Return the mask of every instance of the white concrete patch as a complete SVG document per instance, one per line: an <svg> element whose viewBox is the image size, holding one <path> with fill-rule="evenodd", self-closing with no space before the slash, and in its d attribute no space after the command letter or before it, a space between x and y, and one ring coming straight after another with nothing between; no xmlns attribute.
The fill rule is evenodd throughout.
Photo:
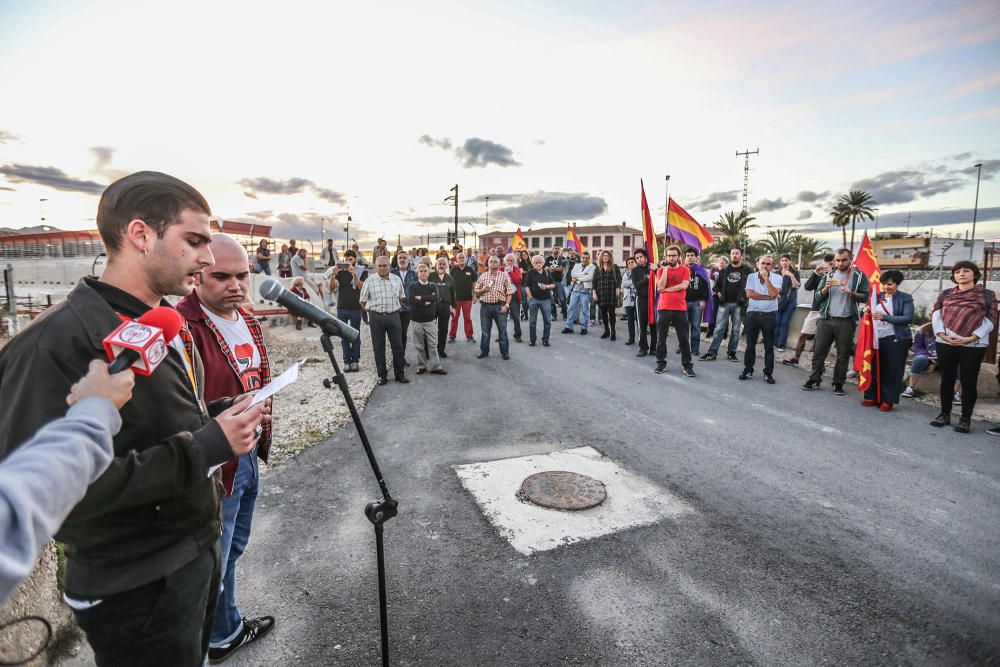
<svg viewBox="0 0 1000 667"><path fill-rule="evenodd" d="M516 550L525 555L667 519L673 519L693 511L689 505L658 486L626 470L590 446L558 451L547 455L535 455L494 461L453 466L463 485L473 496L484 514L497 530ZM546 509L518 499L516 494L525 478L537 472L562 470L587 475L604 482L608 498L599 506L588 510L573 512Z"/></svg>

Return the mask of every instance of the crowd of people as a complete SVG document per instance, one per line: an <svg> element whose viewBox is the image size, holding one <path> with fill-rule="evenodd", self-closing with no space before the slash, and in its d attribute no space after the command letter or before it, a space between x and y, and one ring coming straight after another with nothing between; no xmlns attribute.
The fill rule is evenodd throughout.
<svg viewBox="0 0 1000 667"><path fill-rule="evenodd" d="M501 359L510 359L509 327L514 341L551 346L552 323L563 317L561 333L586 335L592 326L602 327L601 338L617 342L619 321L627 324L626 346L637 345L637 357L655 355L654 373L666 373L669 359L667 337L674 328L682 375L695 378L695 361L716 362L725 342L725 359L742 364L738 380L752 380L758 368L758 342L763 342L762 381L773 385L776 355L786 351L792 317L799 305L800 291L810 293L811 304L791 354L780 362L796 367L810 339L813 343L810 372L802 390L820 390L833 347L831 386L834 395L845 395L860 321L869 312L878 346L872 366L877 380L865 392L861 403L888 413L904 398L914 397L916 379L935 369L941 374L941 410L931 426L951 425L951 405L962 403L955 431L969 433L980 366L997 313L993 293L980 283L981 271L973 262L958 262L951 271L954 288L943 291L931 311L932 319L913 334L915 311L912 296L899 288L905 276L895 269L882 272L879 289L874 291L847 248L825 255L805 282L790 256L764 254L747 263L739 247L703 267L697 249L667 246L660 266L651 267L646 252L640 248L619 267L609 251L601 251L594 262L589 253L556 246L548 253L508 252L499 246L468 253L459 245L432 254L425 249L388 251L382 239L373 251L377 280L369 281L366 269L352 263L326 275L331 294L337 293L337 316L358 318L357 312L378 316L371 333L379 384L387 384L386 339L393 354L395 380L405 383L407 338L417 349L417 373L445 374L446 343L455 343L461 319L466 340L477 343L470 315L473 303L480 303L480 359L488 357L494 329ZM914 350L909 385L903 386L911 346ZM709 348L700 353L703 334ZM737 354L741 340L746 342L742 356Z"/></svg>

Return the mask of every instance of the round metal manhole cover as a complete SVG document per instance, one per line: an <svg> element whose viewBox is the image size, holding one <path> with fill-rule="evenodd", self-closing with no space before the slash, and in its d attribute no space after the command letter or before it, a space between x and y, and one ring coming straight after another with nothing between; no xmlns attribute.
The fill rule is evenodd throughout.
<svg viewBox="0 0 1000 667"><path fill-rule="evenodd" d="M576 511L591 508L601 504L607 497L605 485L599 480L582 474L565 471L546 471L529 476L523 481L518 496L544 508Z"/></svg>

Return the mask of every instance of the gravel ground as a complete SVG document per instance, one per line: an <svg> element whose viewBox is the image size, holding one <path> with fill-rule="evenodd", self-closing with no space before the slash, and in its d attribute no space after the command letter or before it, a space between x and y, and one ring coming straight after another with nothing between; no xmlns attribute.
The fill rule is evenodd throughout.
<svg viewBox="0 0 1000 667"><path fill-rule="evenodd" d="M321 346L319 329L305 327L299 331L292 326L273 326L270 321L262 323L273 375L280 374L296 360L305 358L306 362L301 367L298 381L275 396L273 408L273 439L269 463L262 470L280 465L303 451L328 437L337 429L350 422L350 415L339 388L327 390L321 381L332 376L332 367ZM360 372L346 374L351 394L359 410L363 409L374 387L377 378L371 348L371 340L367 328L363 324L361 337L362 343ZM339 340L334 340L338 363L343 366Z"/></svg>

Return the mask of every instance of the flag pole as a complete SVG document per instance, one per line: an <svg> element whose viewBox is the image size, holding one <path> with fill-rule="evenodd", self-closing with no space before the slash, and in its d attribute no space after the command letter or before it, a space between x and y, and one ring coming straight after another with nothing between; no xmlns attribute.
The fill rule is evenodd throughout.
<svg viewBox="0 0 1000 667"><path fill-rule="evenodd" d="M664 248L666 247L669 236L669 185L670 175L666 175L665 180L666 185L665 186L665 225L664 230L665 234L664 243Z"/></svg>

